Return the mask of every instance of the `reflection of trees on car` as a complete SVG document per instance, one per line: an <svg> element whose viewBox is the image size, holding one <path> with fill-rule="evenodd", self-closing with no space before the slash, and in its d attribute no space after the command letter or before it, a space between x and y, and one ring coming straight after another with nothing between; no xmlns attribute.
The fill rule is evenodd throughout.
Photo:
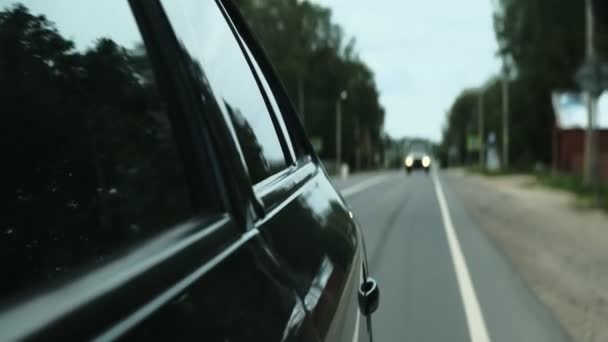
<svg viewBox="0 0 608 342"><path fill-rule="evenodd" d="M272 172L271 168L264 155L262 146L260 145L252 128L239 109L234 108L224 101L224 104L230 116L239 140L239 144L241 148L248 167L251 179L263 179Z"/></svg>
<svg viewBox="0 0 608 342"><path fill-rule="evenodd" d="M0 12L0 148L5 166L0 173L1 192L0 227L10 233L0 236L0 264L14 277L14 281L3 283L2 290L11 292L38 279L51 279L86 262L103 261L112 249L138 240L189 216L190 207L164 106L156 89L152 69L142 44L129 51L109 38L100 38L84 52L77 51L73 42L63 37L52 22L44 16L32 15L24 5L16 5Z"/></svg>
<svg viewBox="0 0 608 342"><path fill-rule="evenodd" d="M379 101L379 93L375 83L373 72L358 55L354 39L347 39L342 28L331 20L331 10L308 1L288 0L236 0L237 5L263 45L286 88L287 93L303 112L302 120L309 136L321 137L323 141L323 148L320 152L321 158L335 159L335 103L340 93L345 89L349 92L348 100L343 103L343 160L355 167L369 167L374 165L374 154L382 152L381 140L384 111Z"/></svg>

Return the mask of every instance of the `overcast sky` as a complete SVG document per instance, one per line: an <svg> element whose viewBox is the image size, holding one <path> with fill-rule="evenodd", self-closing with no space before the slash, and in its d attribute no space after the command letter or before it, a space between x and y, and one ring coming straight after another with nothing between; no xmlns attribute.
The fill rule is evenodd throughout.
<svg viewBox="0 0 608 342"><path fill-rule="evenodd" d="M439 142L441 135L441 128L445 121L445 114L455 98L464 87L479 86L499 70L501 62L495 56L497 49L492 23L492 0L467 0L461 1L445 0L311 0L332 9L334 21L341 25L349 37L354 36L357 41L357 47L361 57L373 70L381 96L380 100L386 110L385 129L392 137L411 136L429 138Z"/></svg>
<svg viewBox="0 0 608 342"><path fill-rule="evenodd" d="M386 110L385 129L392 137L423 137L438 141L441 136L441 128L445 121L445 113L462 89L480 85L498 71L500 63L495 56L497 46L492 26L492 0L310 0L332 9L334 21L342 26L348 38L355 36L360 57L373 69L381 96L380 100ZM128 11L116 11L114 1L94 2L96 8L81 12L90 15L79 17L65 16L65 7L52 2L40 1L26 1L36 13L43 12L55 21L64 34L76 41L81 48L89 44L101 35L107 35L120 40L119 43L129 47L139 38L131 18L116 17L115 24L109 26L101 24L110 16L129 16ZM79 0L59 3L65 5L75 6L85 3ZM11 1L0 0L2 7ZM97 32L103 27L105 32ZM128 28L123 23L130 23Z"/></svg>

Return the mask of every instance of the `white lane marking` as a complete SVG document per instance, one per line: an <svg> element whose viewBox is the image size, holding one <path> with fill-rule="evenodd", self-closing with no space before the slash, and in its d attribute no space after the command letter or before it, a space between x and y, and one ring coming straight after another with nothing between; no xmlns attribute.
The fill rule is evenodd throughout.
<svg viewBox="0 0 608 342"><path fill-rule="evenodd" d="M341 192L344 197L348 197L353 195L368 188L381 182L388 178L391 175L379 175L361 182L347 188L341 191Z"/></svg>
<svg viewBox="0 0 608 342"><path fill-rule="evenodd" d="M352 341L354 342L358 342L359 340L359 335L360 317L360 312L358 308L357 309L357 313L355 325L355 329Z"/></svg>
<svg viewBox="0 0 608 342"><path fill-rule="evenodd" d="M444 226L453 263L465 311L470 338L472 342L485 342L490 341L485 323L474 288L466 262L454 228L445 196L436 172L433 172L432 178L435 185L436 194L439 204Z"/></svg>

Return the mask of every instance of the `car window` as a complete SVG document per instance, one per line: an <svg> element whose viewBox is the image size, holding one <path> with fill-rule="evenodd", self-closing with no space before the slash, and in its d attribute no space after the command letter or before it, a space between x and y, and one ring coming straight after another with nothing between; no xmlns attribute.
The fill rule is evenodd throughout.
<svg viewBox="0 0 608 342"><path fill-rule="evenodd" d="M259 78L270 103L272 109L275 115L283 133L286 138L289 139L290 145L290 152L295 160L307 157L306 150L300 139L298 139L298 135L288 129L287 125L285 123L284 117L285 113L281 109L276 98L275 92L271 87L266 76L262 70L256 58L244 42L243 45L247 54L252 63L255 71Z"/></svg>
<svg viewBox="0 0 608 342"><path fill-rule="evenodd" d="M206 78L225 113L230 117L253 182L257 183L286 168L287 163L277 134L268 109L250 68L234 36L216 4L211 1L171 1L161 1L178 39L192 59L202 67Z"/></svg>
<svg viewBox="0 0 608 342"><path fill-rule="evenodd" d="M0 301L23 290L67 279L79 270L104 263L122 250L193 216L195 212L167 113L167 105L160 96L154 72L127 1L115 0L78 2L65 0L12 2L0 0L0 153L3 165L0 170L0 267L6 276L0 284Z"/></svg>
<svg viewBox="0 0 608 342"><path fill-rule="evenodd" d="M409 152L412 153L419 153L419 154L423 153L427 153L428 149L427 145L425 143L419 142L414 142L410 144Z"/></svg>
<svg viewBox="0 0 608 342"><path fill-rule="evenodd" d="M255 72L266 95L274 116L277 121L279 127L285 137L289 137L289 133L286 126L281 113L280 109L276 100L273 94L272 90L265 77L255 58L247 46L245 42L243 42L243 46L246 54L252 64L254 72ZM287 152L291 159L295 158L291 144L289 144L289 149Z"/></svg>

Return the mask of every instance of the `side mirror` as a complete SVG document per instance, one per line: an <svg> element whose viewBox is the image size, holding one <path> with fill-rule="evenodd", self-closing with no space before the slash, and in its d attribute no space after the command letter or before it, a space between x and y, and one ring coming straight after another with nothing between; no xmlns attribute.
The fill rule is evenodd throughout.
<svg viewBox="0 0 608 342"><path fill-rule="evenodd" d="M359 306L362 313L366 316L370 315L376 311L379 305L379 288L376 281L372 278L368 277L368 279L364 283L360 285L358 296Z"/></svg>

